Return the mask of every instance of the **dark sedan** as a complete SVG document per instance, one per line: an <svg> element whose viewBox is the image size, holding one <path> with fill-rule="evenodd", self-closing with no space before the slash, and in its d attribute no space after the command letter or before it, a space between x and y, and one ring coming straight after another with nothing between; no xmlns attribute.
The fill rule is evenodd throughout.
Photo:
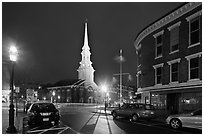
<svg viewBox="0 0 204 136"><path fill-rule="evenodd" d="M127 117L131 119L132 121L136 121L141 118L141 119L145 119L149 120L155 118L156 118L156 116L155 111L153 106L148 104L141 104L137 103L135 104L131 104L125 103L127 104L123 104L120 108L117 108L112 111L112 115L114 119L119 116L122 117Z"/></svg>
<svg viewBox="0 0 204 136"><path fill-rule="evenodd" d="M32 126L37 124L41 124L49 122L54 123L54 125L58 125L59 124L60 116L59 112L54 105L54 104L47 102L36 102L38 103L33 103L28 110L28 125Z"/></svg>

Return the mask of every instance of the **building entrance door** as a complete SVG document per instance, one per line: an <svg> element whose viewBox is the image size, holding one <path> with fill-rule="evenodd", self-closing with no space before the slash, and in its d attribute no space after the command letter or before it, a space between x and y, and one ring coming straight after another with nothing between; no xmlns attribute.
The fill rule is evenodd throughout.
<svg viewBox="0 0 204 136"><path fill-rule="evenodd" d="M179 111L179 97L181 97L181 94L179 93L169 93L171 94L167 94L167 110L171 111L170 112L170 114L177 114Z"/></svg>

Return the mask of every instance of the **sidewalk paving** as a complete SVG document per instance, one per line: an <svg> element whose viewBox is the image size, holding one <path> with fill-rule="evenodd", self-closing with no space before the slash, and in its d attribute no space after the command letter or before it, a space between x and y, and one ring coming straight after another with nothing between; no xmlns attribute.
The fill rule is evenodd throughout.
<svg viewBox="0 0 204 136"><path fill-rule="evenodd" d="M14 126L16 127L17 131L17 133L21 133L22 131L23 118L26 116L26 113L23 112L23 109L18 109L18 113L16 118L16 113L14 113ZM2 106L2 134L8 134L6 131L9 126L9 107L7 106Z"/></svg>

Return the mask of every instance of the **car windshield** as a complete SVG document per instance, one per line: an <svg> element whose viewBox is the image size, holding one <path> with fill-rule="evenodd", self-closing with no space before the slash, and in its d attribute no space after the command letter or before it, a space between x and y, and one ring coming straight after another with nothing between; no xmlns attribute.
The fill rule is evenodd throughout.
<svg viewBox="0 0 204 136"><path fill-rule="evenodd" d="M54 105L50 103L39 103L37 104L33 104L32 110L52 110L56 109Z"/></svg>

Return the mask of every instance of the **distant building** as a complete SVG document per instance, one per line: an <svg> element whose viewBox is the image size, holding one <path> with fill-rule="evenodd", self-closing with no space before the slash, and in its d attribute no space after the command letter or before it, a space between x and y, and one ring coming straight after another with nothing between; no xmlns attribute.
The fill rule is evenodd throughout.
<svg viewBox="0 0 204 136"><path fill-rule="evenodd" d="M95 98L95 91L91 89L85 88L84 84L84 80L80 80L76 79L77 80L62 80L54 84L49 86L50 87L46 87L49 91L47 92L50 92L46 95L44 97L45 97L52 101L50 102L65 103L93 103L97 102ZM42 98L40 99L43 99L43 97Z"/></svg>
<svg viewBox="0 0 204 136"><path fill-rule="evenodd" d="M138 88L137 93L140 92L141 97L140 101L144 103L150 103L156 106L157 108L169 110L173 113L178 113L190 111L202 107L202 47L202 2L190 2L183 5L171 12L154 22L145 28L139 33L134 42L134 45L136 49L137 59L137 84Z"/></svg>

